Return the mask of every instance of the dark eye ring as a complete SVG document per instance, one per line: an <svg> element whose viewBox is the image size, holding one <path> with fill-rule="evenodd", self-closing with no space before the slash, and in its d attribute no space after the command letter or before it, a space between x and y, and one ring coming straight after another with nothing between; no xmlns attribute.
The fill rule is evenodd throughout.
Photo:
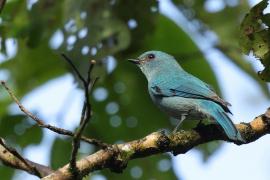
<svg viewBox="0 0 270 180"><path fill-rule="evenodd" d="M154 59L155 57L155 55L151 53L152 54L148 54L148 58L150 59Z"/></svg>

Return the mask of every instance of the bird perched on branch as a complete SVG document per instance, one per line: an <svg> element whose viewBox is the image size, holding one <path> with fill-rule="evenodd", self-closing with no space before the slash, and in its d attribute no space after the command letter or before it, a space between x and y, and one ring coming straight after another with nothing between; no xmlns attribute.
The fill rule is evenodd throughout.
<svg viewBox="0 0 270 180"><path fill-rule="evenodd" d="M178 129L180 124L186 119L196 119L200 120L204 119L208 119L212 120L220 125L231 140L245 142L241 135L232 122L227 113L231 113L228 107L230 104L219 97L210 86L194 76L186 72L177 62L174 57L166 53L159 51L148 51L139 56L137 59L129 59L129 61L137 65L145 75L148 81L148 91L154 103L163 111L172 117L179 119L178 123L174 130L175 133Z"/></svg>

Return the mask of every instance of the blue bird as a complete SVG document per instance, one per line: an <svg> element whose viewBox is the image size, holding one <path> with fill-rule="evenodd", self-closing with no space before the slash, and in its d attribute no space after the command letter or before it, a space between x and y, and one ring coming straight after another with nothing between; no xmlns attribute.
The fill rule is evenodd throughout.
<svg viewBox="0 0 270 180"><path fill-rule="evenodd" d="M240 133L236 128L230 118L226 113L231 113L228 107L230 104L219 97L209 85L187 72L179 65L174 57L166 53L159 51L148 51L139 56L137 59L129 59L129 61L136 64L141 70L148 80L148 90L152 100L159 108L170 116L179 119L179 122L173 132L177 131L181 123L186 119L198 119L196 120L209 119L217 123L222 127L229 139L236 141L245 142Z"/></svg>

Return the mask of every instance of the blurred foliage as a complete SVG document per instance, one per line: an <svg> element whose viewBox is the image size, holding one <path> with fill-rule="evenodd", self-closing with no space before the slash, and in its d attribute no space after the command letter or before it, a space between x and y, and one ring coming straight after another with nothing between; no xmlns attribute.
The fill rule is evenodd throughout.
<svg viewBox="0 0 270 180"><path fill-rule="evenodd" d="M270 82L270 33L269 29L270 25L270 13L264 14L263 12L265 8L266 8L268 4L268 0L264 0L252 8L248 14L247 14L242 22L241 27L241 35L240 44L244 53L249 54L251 51L255 57L259 59L264 66L266 68L258 73L261 79Z"/></svg>
<svg viewBox="0 0 270 180"><path fill-rule="evenodd" d="M13 144L22 148L27 146L27 145L40 143L40 142L42 138L42 129L39 128L32 124L30 120L28 119L23 115L6 115L8 116L3 116L1 117L0 128L1 136L4 136L6 140ZM35 134L35 136L32 135Z"/></svg>
<svg viewBox="0 0 270 180"><path fill-rule="evenodd" d="M94 92L101 96L102 92L109 95L105 98L97 97L92 98L92 103L94 110L94 116L85 132L87 136L98 138L109 143L115 143L140 138L154 131L161 129L171 130L177 121L171 120L154 106L149 97L145 78L134 65L127 63L125 59L136 57L143 52L151 49L162 50L174 55L185 69L210 84L220 93L221 92L212 67L208 63L201 51L192 40L190 36L170 19L159 13L158 1L152 0L145 1L119 0L80 0L76 1L68 0L40 0L33 4L27 1L13 0L7 2L1 14L0 21L0 55L5 57L0 63L1 72L7 76L2 79L7 79L8 83L19 97L23 97L33 90L50 80L72 71L61 59L59 55L62 51L69 56L82 73L85 73L90 59L96 59L97 63L94 74L101 77L95 88ZM266 84L258 78L256 73L250 64L244 59L237 41L241 35L241 42L248 41L243 48L247 54L255 43L261 40L248 39L243 32L243 27L249 26L252 19L252 9L242 24L240 32L239 27L240 21L249 8L246 0L231 4L224 0L225 7L214 12L210 11L206 8L207 1L183 0L173 0L174 4L196 29L197 34L206 35L210 32L214 33L218 38L213 47L219 50L232 62L256 81L266 95L270 95ZM23 116L10 111L11 100L1 87L0 89L0 135L22 151L27 145L40 143L42 138L42 131ZM89 176L101 175L111 179L152 179L177 179L171 167L171 157L167 154L131 161L127 169L121 174L115 174L106 170L97 172ZM56 138L51 149L50 163L54 169L67 163L70 156L71 139L64 139ZM204 144L196 149L203 153L204 161L220 147L219 142ZM5 179L10 179L14 171L1 165L0 174ZM261 59L267 69L269 61L260 50L255 55ZM81 156L91 153L96 149L88 147ZM184 123L184 128L191 128L195 123ZM263 20L266 16L260 16L264 24L268 26L269 20ZM14 54L10 54L10 46L15 50ZM257 38L263 38L260 32ZM254 26L259 27L258 21ZM111 64L116 64L113 69ZM13 45L7 45L10 41Z"/></svg>
<svg viewBox="0 0 270 180"><path fill-rule="evenodd" d="M51 167L54 169L56 169L65 165L69 161L70 157L71 149L72 149L70 141L69 142L66 138L65 140L58 138L57 137L54 141L52 148L53 150L50 158L54 161L51 161ZM65 150L65 153L63 153L63 150Z"/></svg>
<svg viewBox="0 0 270 180"><path fill-rule="evenodd" d="M0 14L6 2L6 0L1 0L0 3Z"/></svg>
<svg viewBox="0 0 270 180"><path fill-rule="evenodd" d="M43 135L42 133L42 129L34 125L33 125L32 121L27 118L26 116L22 115L1 115L0 120L0 136L6 140L9 145L15 148L20 152L22 152L23 148L27 147L29 145L36 145L40 143L42 139ZM13 176L15 171L13 169L0 165L0 170L1 178L5 179L9 179Z"/></svg>
<svg viewBox="0 0 270 180"><path fill-rule="evenodd" d="M207 9L207 3L211 1L179 0L173 0L178 6L178 7L189 20L197 27L200 34L204 36L210 31L214 32L218 39L214 46L224 54L232 62L245 72L259 84L263 91L268 97L270 96L268 87L267 87L266 83L259 79L256 73L250 63L245 60L241 52L241 49L238 43L239 36L243 33L240 32L239 25L241 20L249 8L247 0L235 1L223 0L221 5L225 6L220 10L215 10L215 6L213 10Z"/></svg>

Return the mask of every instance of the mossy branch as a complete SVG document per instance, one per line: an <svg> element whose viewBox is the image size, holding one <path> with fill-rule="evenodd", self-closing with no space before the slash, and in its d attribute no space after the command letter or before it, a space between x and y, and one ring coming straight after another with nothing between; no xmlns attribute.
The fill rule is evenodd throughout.
<svg viewBox="0 0 270 180"><path fill-rule="evenodd" d="M172 152L174 155L183 154L190 150L197 145L207 143L216 140L223 140L228 142L232 142L238 145L242 145L244 143L234 142L227 138L218 125L212 124L208 125L205 125L191 130L178 132L174 134L167 135L162 131L152 133L144 138L121 144L116 144L106 149L101 150L78 161L77 162L78 171L82 177L94 171L107 168L114 172L122 172L130 160L138 158L144 158L149 156L166 152ZM236 124L237 129L240 131L244 139L246 139L246 144L253 142L265 135L270 133L270 108L265 113L257 117L249 123L244 123ZM52 179L57 180L67 180L72 179L72 175L69 170L69 165L66 165L53 173L43 178L44 180L48 180Z"/></svg>

